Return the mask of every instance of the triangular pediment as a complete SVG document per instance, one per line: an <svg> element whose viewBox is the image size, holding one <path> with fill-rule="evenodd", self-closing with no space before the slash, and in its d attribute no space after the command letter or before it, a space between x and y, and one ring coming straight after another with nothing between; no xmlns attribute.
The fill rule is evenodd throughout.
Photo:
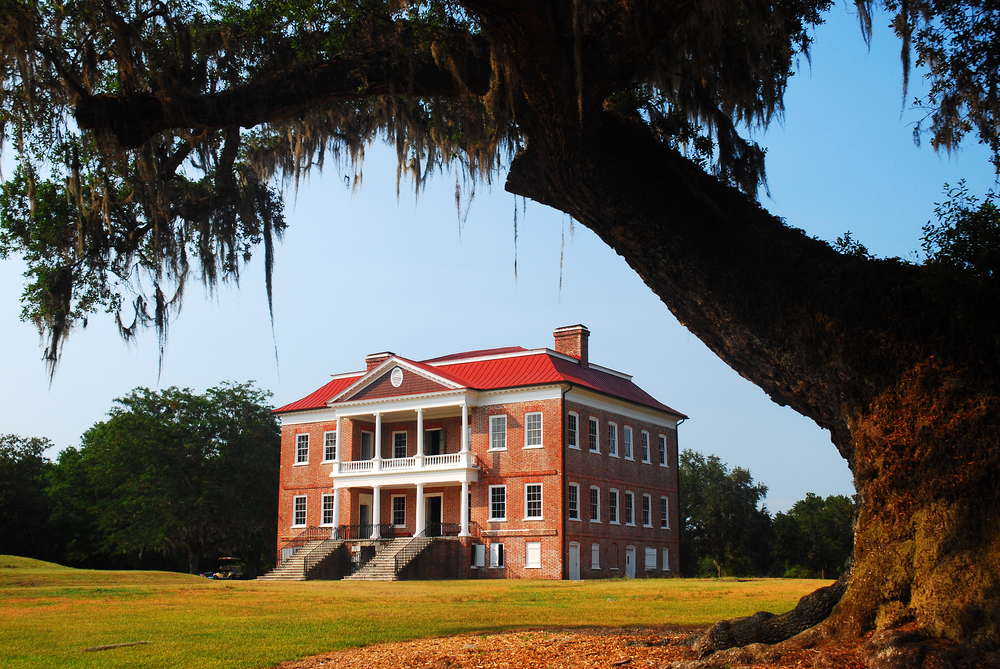
<svg viewBox="0 0 1000 669"><path fill-rule="evenodd" d="M347 388L339 395L331 400L330 404L337 403L381 399L451 391L465 387L436 373L432 368L424 369L419 365L397 357L391 357Z"/></svg>

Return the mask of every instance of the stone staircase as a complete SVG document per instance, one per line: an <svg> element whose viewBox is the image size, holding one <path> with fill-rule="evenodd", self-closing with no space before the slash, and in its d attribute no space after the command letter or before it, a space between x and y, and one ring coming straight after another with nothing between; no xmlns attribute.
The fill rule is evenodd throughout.
<svg viewBox="0 0 1000 669"><path fill-rule="evenodd" d="M302 581L310 579L310 571L342 545L343 541L332 539L316 540L307 542L289 558L285 560L274 570L257 578L264 580Z"/></svg>
<svg viewBox="0 0 1000 669"><path fill-rule="evenodd" d="M396 538L377 551L374 557L370 560L358 571L344 578L346 580L391 581L398 580L398 573L428 546L433 542L434 538L422 537ZM397 570L397 555L399 559L399 565Z"/></svg>

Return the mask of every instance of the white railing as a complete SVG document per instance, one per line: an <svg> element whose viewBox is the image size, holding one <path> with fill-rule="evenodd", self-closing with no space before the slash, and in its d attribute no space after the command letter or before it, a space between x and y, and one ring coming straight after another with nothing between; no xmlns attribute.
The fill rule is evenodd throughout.
<svg viewBox="0 0 1000 669"><path fill-rule="evenodd" d="M384 460L382 462L382 470L390 470L411 469L416 467L416 457L408 457L406 458L396 458Z"/></svg>
<svg viewBox="0 0 1000 669"><path fill-rule="evenodd" d="M420 457L395 458L380 460L368 460L340 462L336 470L337 474L372 474L388 471L396 472L405 471L418 471L423 469L460 468L477 468L476 459L471 452L466 452Z"/></svg>
<svg viewBox="0 0 1000 669"><path fill-rule="evenodd" d="M425 467L460 464L462 460L462 453L455 453L451 454L428 456L424 457L424 463Z"/></svg>
<svg viewBox="0 0 1000 669"><path fill-rule="evenodd" d="M341 462L339 468L339 473L354 473L369 472L373 470L373 460L363 460L361 461L355 461Z"/></svg>

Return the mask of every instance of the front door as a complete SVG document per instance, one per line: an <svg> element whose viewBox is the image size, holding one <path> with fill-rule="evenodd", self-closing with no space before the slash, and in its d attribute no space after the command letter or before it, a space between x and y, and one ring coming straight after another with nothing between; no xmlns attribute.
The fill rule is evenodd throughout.
<svg viewBox="0 0 1000 669"><path fill-rule="evenodd" d="M425 496L425 536L432 537L442 536L442 497L439 495L435 496Z"/></svg>
<svg viewBox="0 0 1000 669"><path fill-rule="evenodd" d="M569 544L569 580L580 580L580 545L574 542Z"/></svg>
<svg viewBox="0 0 1000 669"><path fill-rule="evenodd" d="M429 456L441 455L443 451L443 429L433 429L425 431L424 436L424 455Z"/></svg>
<svg viewBox="0 0 1000 669"><path fill-rule="evenodd" d="M629 578L635 578L635 546L627 546L625 553L625 575Z"/></svg>

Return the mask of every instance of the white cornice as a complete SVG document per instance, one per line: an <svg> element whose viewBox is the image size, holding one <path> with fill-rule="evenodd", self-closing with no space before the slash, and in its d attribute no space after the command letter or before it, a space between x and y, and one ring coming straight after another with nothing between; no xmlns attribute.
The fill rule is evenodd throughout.
<svg viewBox="0 0 1000 669"><path fill-rule="evenodd" d="M328 401L327 404L331 406L341 398L355 394L363 390L370 385L389 369L394 366L399 366L419 376L456 390L464 388L462 385L433 373L428 372L397 356L391 356L379 365L368 372L354 383L350 385Z"/></svg>
<svg viewBox="0 0 1000 669"><path fill-rule="evenodd" d="M582 386L575 385L566 395L566 400L604 410L637 420L644 421L672 429L676 429L680 416L672 413L620 398L599 393Z"/></svg>

